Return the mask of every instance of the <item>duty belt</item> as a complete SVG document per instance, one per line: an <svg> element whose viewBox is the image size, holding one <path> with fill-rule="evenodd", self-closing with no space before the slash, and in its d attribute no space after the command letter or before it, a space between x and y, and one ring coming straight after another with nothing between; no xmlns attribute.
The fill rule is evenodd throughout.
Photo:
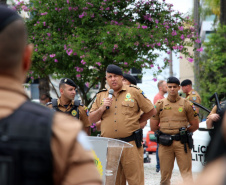
<svg viewBox="0 0 226 185"><path fill-rule="evenodd" d="M177 135L171 135L172 140L180 141L181 139L179 134L175 134Z"/></svg>
<svg viewBox="0 0 226 185"><path fill-rule="evenodd" d="M116 138L123 141L128 142L135 140L134 135L135 134L133 134L129 136L124 138Z"/></svg>

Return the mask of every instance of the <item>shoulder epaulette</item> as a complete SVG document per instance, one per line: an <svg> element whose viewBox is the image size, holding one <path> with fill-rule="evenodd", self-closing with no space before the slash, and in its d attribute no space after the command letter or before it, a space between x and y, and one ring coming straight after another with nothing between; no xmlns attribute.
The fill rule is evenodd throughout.
<svg viewBox="0 0 226 185"><path fill-rule="evenodd" d="M137 89L141 89L135 85L131 84L130 83L130 87L133 87Z"/></svg>
<svg viewBox="0 0 226 185"><path fill-rule="evenodd" d="M46 103L46 106L53 104L51 103L53 102L50 102Z"/></svg>
<svg viewBox="0 0 226 185"><path fill-rule="evenodd" d="M104 92L108 90L106 89L101 89L97 94L101 92Z"/></svg>
<svg viewBox="0 0 226 185"><path fill-rule="evenodd" d="M82 102L81 100L79 106L84 106L84 104Z"/></svg>

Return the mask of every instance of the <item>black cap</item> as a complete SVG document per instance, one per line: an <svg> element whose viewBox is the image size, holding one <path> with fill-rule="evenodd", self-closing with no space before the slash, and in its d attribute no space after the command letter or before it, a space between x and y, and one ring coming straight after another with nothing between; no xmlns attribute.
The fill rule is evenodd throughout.
<svg viewBox="0 0 226 185"><path fill-rule="evenodd" d="M131 75L127 74L123 74L123 77L128 80L131 84L136 85L137 85L137 82L135 77Z"/></svg>
<svg viewBox="0 0 226 185"><path fill-rule="evenodd" d="M182 80L181 86L183 86L192 85L192 81L188 79L187 79L183 81Z"/></svg>
<svg viewBox="0 0 226 185"><path fill-rule="evenodd" d="M14 21L17 21L15 20L21 19L22 21L22 19L16 11L11 9L4 5L0 5L0 32L8 25Z"/></svg>
<svg viewBox="0 0 226 185"><path fill-rule="evenodd" d="M123 74L121 68L113 64L112 64L108 65L106 72L107 71L109 73L118 74L116 75L121 75L122 77Z"/></svg>
<svg viewBox="0 0 226 185"><path fill-rule="evenodd" d="M68 78L63 78L62 80L61 78L60 84L66 84L72 86L76 88L77 87L73 80L72 80Z"/></svg>
<svg viewBox="0 0 226 185"><path fill-rule="evenodd" d="M178 78L174 77L170 77L167 79L167 83L174 83L180 85L180 82Z"/></svg>

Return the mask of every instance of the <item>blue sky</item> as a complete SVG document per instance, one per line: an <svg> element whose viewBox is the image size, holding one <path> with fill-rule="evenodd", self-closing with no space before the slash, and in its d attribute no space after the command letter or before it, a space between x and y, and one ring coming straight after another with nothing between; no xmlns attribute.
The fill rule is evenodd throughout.
<svg viewBox="0 0 226 185"><path fill-rule="evenodd" d="M169 69L167 68L156 78L159 79L155 82L151 79L153 79L153 74L152 76L153 71L151 70L144 69L143 71L144 73L142 81L142 84L138 84L138 87L142 89L147 97L153 102L153 99L156 93L158 93L157 82L160 80L164 80L168 78L169 76ZM193 6L193 0L166 0L166 3L174 4L173 9L185 14L187 13L191 14ZM176 57L174 53L173 55L173 70L174 76L175 76L179 78L179 61ZM164 53L160 53L160 57L157 59L157 63L161 65L159 66L163 65L163 62L162 62L165 57L167 57L167 54Z"/></svg>

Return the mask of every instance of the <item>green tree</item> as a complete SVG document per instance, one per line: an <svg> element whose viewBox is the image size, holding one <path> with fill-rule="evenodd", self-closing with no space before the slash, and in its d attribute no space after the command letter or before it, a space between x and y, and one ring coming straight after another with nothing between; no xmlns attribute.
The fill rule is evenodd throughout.
<svg viewBox="0 0 226 185"><path fill-rule="evenodd" d="M216 91L219 95L221 94L225 94L226 84L226 54L225 50L226 46L226 40L225 36L226 32L226 26L224 25L223 27L219 26L216 32L216 33L211 34L209 38L209 42L203 44L205 48L204 52L203 59L200 63L200 67L201 71L200 73L201 89L202 104L207 105L205 106L210 107L209 97L215 93Z"/></svg>
<svg viewBox="0 0 226 185"><path fill-rule="evenodd" d="M172 5L164 3L160 3L156 0L138 2L134 0L102 0L104 1L94 0L87 1L81 0L30 0L30 5L23 2L16 3L15 8L19 11L24 11L29 12L30 16L26 23L29 31L29 41L35 44L35 52L33 56L33 65L30 74L33 78L44 77L54 74L56 78L64 77L68 77L74 80L79 87L79 91L82 97L83 101L86 105L90 102L89 90L101 81L101 89L105 84L105 73L107 65L113 63L119 65L126 73L132 66L138 69L147 68L158 69L153 71L154 76L161 72L168 64L168 58L164 59L164 66L159 66L155 60L159 55L155 52L158 50L165 51L171 50L185 54L189 61L193 61L185 46L192 46L194 41L199 42L194 29L188 17L185 17L181 14L172 10ZM88 88L84 88L85 83Z"/></svg>

